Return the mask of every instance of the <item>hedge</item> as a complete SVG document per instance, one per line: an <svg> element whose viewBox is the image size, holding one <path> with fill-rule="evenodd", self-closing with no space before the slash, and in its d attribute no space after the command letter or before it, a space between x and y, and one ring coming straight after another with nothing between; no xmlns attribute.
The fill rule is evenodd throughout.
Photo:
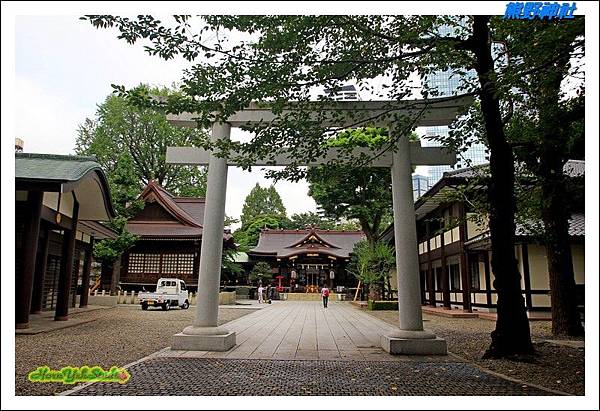
<svg viewBox="0 0 600 411"><path fill-rule="evenodd" d="M398 302L396 301L379 301L369 300L368 303L368 310L398 310Z"/></svg>

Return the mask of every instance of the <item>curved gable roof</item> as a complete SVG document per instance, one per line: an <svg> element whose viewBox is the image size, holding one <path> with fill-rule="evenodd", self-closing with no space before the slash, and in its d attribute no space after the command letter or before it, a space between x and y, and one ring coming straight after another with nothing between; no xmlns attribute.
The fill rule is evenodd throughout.
<svg viewBox="0 0 600 411"><path fill-rule="evenodd" d="M280 257L289 257L295 255L306 253L317 253L330 255L343 258L348 258L353 248L355 243L363 239L365 235L360 231L350 231L322 230L313 228L306 230L262 230L260 234L257 246L249 251L249 254L264 255L268 255ZM306 242L313 236L322 242Z"/></svg>
<svg viewBox="0 0 600 411"><path fill-rule="evenodd" d="M306 243L313 241L320 242L323 246L333 248L341 248L333 244L326 240L321 236L319 234L315 228L311 228L305 236L301 239L293 243L285 248L290 248L299 247Z"/></svg>
<svg viewBox="0 0 600 411"><path fill-rule="evenodd" d="M107 221L115 216L106 175L94 157L66 155L27 153L15 153L15 178L17 190L29 190L65 193L73 192L80 204L79 220Z"/></svg>
<svg viewBox="0 0 600 411"><path fill-rule="evenodd" d="M193 217L185 210L180 205L169 192L152 180L141 193L139 197L146 201L153 193L156 201L163 206L163 208L184 225L192 227L202 228L202 223Z"/></svg>

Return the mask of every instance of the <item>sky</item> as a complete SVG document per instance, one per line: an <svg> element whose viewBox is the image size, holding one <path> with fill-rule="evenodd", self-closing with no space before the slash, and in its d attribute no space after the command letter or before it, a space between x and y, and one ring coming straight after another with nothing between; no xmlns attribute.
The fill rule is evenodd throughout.
<svg viewBox="0 0 600 411"><path fill-rule="evenodd" d="M112 90L111 83L131 87L141 83L168 86L181 79L182 70L190 64L183 59L166 61L156 57L148 56L140 45L130 45L116 38L116 30L95 29L89 22L80 20L75 16L16 16L16 80L15 84L16 136L25 141L24 152L36 153L73 154L78 125L87 117L93 118L97 107ZM274 184L272 180L266 179L262 168L256 167L249 173L238 168L229 167L226 212L228 216L239 217L245 197L257 183L263 186ZM316 211L316 203L308 194L308 185L305 181L294 183L283 181L275 184L289 215L309 211ZM232 140L246 138L241 130L232 129Z"/></svg>

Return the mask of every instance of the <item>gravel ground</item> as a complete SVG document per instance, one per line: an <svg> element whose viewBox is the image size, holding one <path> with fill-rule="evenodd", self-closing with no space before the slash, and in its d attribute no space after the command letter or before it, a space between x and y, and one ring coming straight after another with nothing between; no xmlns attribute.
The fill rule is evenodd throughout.
<svg viewBox="0 0 600 411"><path fill-rule="evenodd" d="M35 335L17 335L15 351L16 355L16 395L51 395L64 391L70 387L61 383L30 383L26 374L42 365L47 365L52 369L59 369L65 366L100 365L106 369L112 366L122 366L137 360L170 345L170 340L173 335L181 331L193 321L194 307L188 310L172 310L165 312L158 310L143 311L137 306L120 306L116 308L76 314L77 318L98 318L94 321L73 327ZM223 324L255 311L250 309L233 309L221 308L219 312L219 323Z"/></svg>
<svg viewBox="0 0 600 411"><path fill-rule="evenodd" d="M530 322L532 339L534 343L536 354L533 362L529 363L506 360L485 360L481 358L491 342L490 333L495 327L495 321L479 319L454 319L424 314L425 328L434 331L437 335L446 339L449 351L489 370L514 378L548 388L577 395L585 395L584 368L585 364L584 349L580 349L553 345L545 342L546 339L560 339L551 335L551 325L549 321ZM392 324L397 325L397 311L367 311L365 312Z"/></svg>

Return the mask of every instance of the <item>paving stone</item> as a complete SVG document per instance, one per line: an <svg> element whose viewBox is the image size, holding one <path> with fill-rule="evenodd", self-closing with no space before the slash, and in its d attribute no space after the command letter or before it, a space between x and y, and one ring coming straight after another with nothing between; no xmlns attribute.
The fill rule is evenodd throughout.
<svg viewBox="0 0 600 411"><path fill-rule="evenodd" d="M349 396L430 395L509 395L513 396L536 395L548 395L548 392L492 376L466 363L399 362L337 361L291 360L240 360L207 358L156 357L130 367L131 379L125 384L96 383L79 390L70 395L150 395L163 396L176 395L180 396L203 395L207 396L268 395L321 396L326 395Z"/></svg>

